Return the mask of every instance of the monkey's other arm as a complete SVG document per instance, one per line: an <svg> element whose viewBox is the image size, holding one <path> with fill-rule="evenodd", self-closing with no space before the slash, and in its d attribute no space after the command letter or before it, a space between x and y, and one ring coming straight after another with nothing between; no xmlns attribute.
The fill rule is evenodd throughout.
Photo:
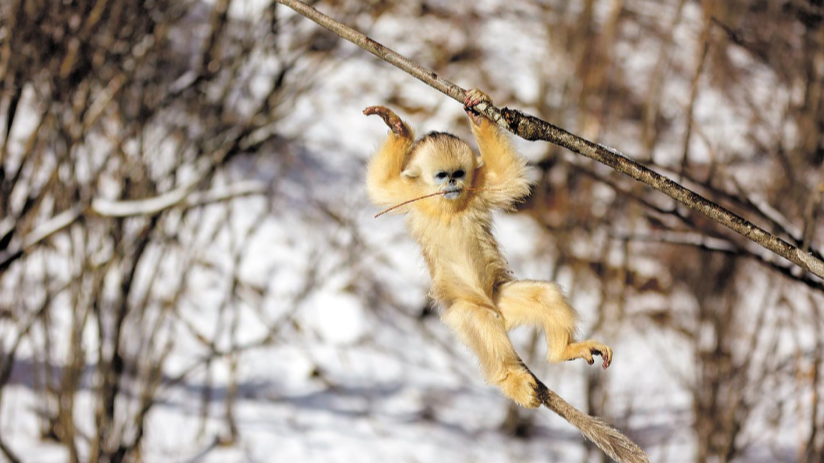
<svg viewBox="0 0 824 463"><path fill-rule="evenodd" d="M367 184L367 193L374 204L385 207L391 206L409 199L407 191L409 187L405 183L402 174L408 153L414 141L414 134L407 124L400 119L392 110L382 106L374 106L364 109L363 115L379 115L390 129L390 133L368 164L366 180Z"/></svg>
<svg viewBox="0 0 824 463"><path fill-rule="evenodd" d="M477 141L483 162L480 172L484 185L478 185L486 189L482 194L492 207L510 208L517 200L529 195L529 182L526 176L526 161L516 151L508 138L497 125L478 113L473 109L482 102L492 104L491 98L479 90L473 89L466 92L465 109L470 118L472 131Z"/></svg>

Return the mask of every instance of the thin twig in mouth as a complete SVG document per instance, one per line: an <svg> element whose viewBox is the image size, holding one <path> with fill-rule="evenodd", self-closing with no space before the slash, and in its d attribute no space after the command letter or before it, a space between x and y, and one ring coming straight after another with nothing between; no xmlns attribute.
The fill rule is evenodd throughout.
<svg viewBox="0 0 824 463"><path fill-rule="evenodd" d="M377 218L391 211L416 201L439 195L444 195L450 192L448 191L443 191L434 193L411 199L399 204L389 208L375 215L374 218Z"/></svg>
<svg viewBox="0 0 824 463"><path fill-rule="evenodd" d="M374 218L377 218L383 215L396 209L416 201L439 195L444 195L450 193L459 192L464 190L471 191L495 191L495 189L481 188L477 188L465 187L458 190L447 190L434 193L426 195L411 199L397 205L391 207L375 215Z"/></svg>

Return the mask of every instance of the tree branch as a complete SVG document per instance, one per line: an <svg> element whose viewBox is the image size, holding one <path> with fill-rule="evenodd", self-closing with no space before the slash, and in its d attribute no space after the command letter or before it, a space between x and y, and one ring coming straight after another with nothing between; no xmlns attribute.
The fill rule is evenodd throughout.
<svg viewBox="0 0 824 463"><path fill-rule="evenodd" d="M91 203L91 207L87 208L77 205L49 219L25 237L22 244L14 248L0 251L0 272L4 271L10 264L41 243L55 234L62 231L84 215L94 214L106 218L119 218L139 216L150 216L175 207L186 209L204 206L241 197L265 194L269 187L261 182L253 181L242 182L204 192L195 192L194 188L201 179L197 179L173 190L155 197L137 200L110 200L102 198L94 198ZM8 222L0 222L0 236L3 236L3 225Z"/></svg>
<svg viewBox="0 0 824 463"><path fill-rule="evenodd" d="M530 141L543 140L557 145L606 165L643 183L736 232L820 278L824 278L824 262L726 209L712 202L689 189L637 163L616 150L584 139L552 124L519 111L506 108L500 109L482 102L476 109L497 124L516 135ZM355 44L383 60L401 69L459 102L463 104L465 90L431 71L422 67L357 31L342 24L297 0L276 0L281 4L285 5L341 37Z"/></svg>
<svg viewBox="0 0 824 463"><path fill-rule="evenodd" d="M267 191L267 185L261 182L251 181L242 182L204 192L197 192L193 190L202 179L198 178L173 190L154 197L132 200L111 200L103 198L94 198L92 202L91 211L102 217L111 218L117 218L139 216L143 215L150 216L174 207L180 207L186 209L225 201L240 197L263 194Z"/></svg>

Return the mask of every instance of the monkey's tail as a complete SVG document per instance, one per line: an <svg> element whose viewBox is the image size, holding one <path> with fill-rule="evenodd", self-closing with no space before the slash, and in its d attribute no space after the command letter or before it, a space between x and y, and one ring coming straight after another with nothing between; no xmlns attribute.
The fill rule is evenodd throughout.
<svg viewBox="0 0 824 463"><path fill-rule="evenodd" d="M578 429L588 439L596 445L615 461L621 463L649 463L648 457L638 446L617 430L598 418L586 414L578 410L548 388L538 380L538 396L545 406L562 417Z"/></svg>

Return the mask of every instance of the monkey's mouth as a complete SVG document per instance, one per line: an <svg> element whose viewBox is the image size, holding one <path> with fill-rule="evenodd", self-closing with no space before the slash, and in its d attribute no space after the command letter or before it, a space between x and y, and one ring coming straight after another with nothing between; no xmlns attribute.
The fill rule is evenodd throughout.
<svg viewBox="0 0 824 463"><path fill-rule="evenodd" d="M457 199L460 195L462 191L463 190L459 187L449 187L445 189L444 198L451 200Z"/></svg>

